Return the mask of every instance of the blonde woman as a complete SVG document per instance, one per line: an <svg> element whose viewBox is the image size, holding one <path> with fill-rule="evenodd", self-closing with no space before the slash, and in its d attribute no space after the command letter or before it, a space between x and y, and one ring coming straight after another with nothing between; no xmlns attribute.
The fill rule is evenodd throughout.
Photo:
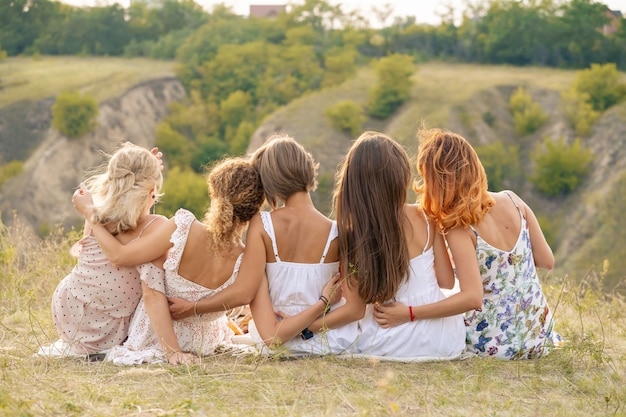
<svg viewBox="0 0 626 417"><path fill-rule="evenodd" d="M248 162L238 158L231 158L219 162L211 169L207 181L211 204L202 222L197 220L191 212L181 209L149 236L124 245L114 238L106 228L94 225L94 233L111 262L116 265L130 265L149 261L168 253L163 266L165 270L165 280L142 281L144 298L138 307L129 332L128 340L122 345L111 350L105 359L118 364L136 364L144 362L196 363L199 356L211 354L221 345L229 345L233 334L224 311L206 314L196 309L190 318L173 322L170 316L166 297L179 297L196 302L205 297L209 299L218 295L234 283L239 271L243 252L242 234L249 221L259 210L263 201L263 191L258 173ZM89 197L86 193L76 204L82 212L89 212Z"/></svg>
<svg viewBox="0 0 626 417"><path fill-rule="evenodd" d="M106 352L126 339L131 318L141 297L140 274L143 279L162 278L163 271L157 266L150 264L117 268L108 261L102 249L95 238L91 224L97 225L110 233L119 244L129 243L154 231L166 218L148 213L160 195L159 191L162 185L161 164L158 158L148 150L127 142L109 158L108 165L86 180L85 188L93 194L93 207L89 221L85 221L84 236L72 247L72 254L78 257L77 264L69 275L60 282L52 297L52 308L53 320L61 340L50 347L42 348L39 354L82 355Z"/></svg>
<svg viewBox="0 0 626 417"><path fill-rule="evenodd" d="M528 359L544 356L559 338L553 331L553 320L537 274L537 268L552 269L555 260L533 212L526 203L511 191L489 192L484 169L475 151L463 137L451 132L434 129L420 132L421 137L417 167L422 180L415 188L424 211L435 221L438 231L446 236L456 266L461 291L446 299L430 305L412 306L396 303L378 308L377 319L381 325L389 327L408 321L409 314L417 318L440 317L466 311L467 339L466 351L473 355L495 357L501 359ZM480 284L480 303L475 305L476 283Z"/></svg>

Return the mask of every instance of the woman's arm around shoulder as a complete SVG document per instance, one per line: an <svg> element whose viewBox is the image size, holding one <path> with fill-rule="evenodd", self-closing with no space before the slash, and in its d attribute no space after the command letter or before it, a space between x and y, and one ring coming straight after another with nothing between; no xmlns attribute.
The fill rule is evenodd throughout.
<svg viewBox="0 0 626 417"><path fill-rule="evenodd" d="M544 268L550 270L554 267L554 256L552 250L548 244L542 231L538 221L533 211L521 198L511 191L506 191L514 200L520 208L526 219L528 225L531 243L534 261L536 266L540 268Z"/></svg>
<svg viewBox="0 0 626 417"><path fill-rule="evenodd" d="M92 228L94 235L98 241L109 261L116 267L137 265L138 264L149 262L161 256L172 247L170 240L172 234L176 229L176 225L173 218L168 220L162 219L155 220L155 225L151 224L145 231L141 238L132 241L126 244L120 243L103 225L97 224L92 224Z"/></svg>

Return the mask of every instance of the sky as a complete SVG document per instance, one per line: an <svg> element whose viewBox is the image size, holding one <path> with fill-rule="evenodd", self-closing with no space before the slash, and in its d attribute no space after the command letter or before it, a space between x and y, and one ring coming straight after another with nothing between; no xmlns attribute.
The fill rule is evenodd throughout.
<svg viewBox="0 0 626 417"><path fill-rule="evenodd" d="M342 11L347 12L357 9L362 16L372 15L372 7L382 8L385 4L389 4L393 10L392 17L396 16L400 17L415 16L418 23L436 24L440 22L440 15L446 11L446 6L451 5L456 11L455 15L458 18L466 3L476 3L480 0L327 0L332 4L342 4ZM250 4L272 4L303 3L297 0L258 0L254 1L238 0L195 0L209 11L214 4L222 3L232 8L235 13L243 15L248 15ZM130 0L61 0L67 4L91 6L117 3L128 6ZM626 13L626 0L601 0L600 2L606 4L609 8Z"/></svg>

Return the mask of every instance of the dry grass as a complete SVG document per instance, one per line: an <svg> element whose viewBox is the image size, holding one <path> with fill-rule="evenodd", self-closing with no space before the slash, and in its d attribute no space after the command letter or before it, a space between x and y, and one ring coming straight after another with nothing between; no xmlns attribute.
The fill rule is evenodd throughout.
<svg viewBox="0 0 626 417"><path fill-rule="evenodd" d="M65 90L78 90L92 95L99 101L118 96L126 90L141 81L174 75L174 62L158 61L137 58L131 59L103 57L48 56L38 58L24 57L10 58L0 62L0 79L2 87L0 91L0 108L12 103L22 100L38 100L55 95Z"/></svg>
<svg viewBox="0 0 626 417"><path fill-rule="evenodd" d="M475 359L444 363L407 364L338 359L333 357L289 360L253 357L238 357L225 354L205 358L201 365L188 368L163 365L120 367L106 363L90 363L77 359L33 358L33 352L56 339L50 312L50 297L57 284L75 263L66 253L76 236L53 235L44 241L31 240L19 225L0 228L0 300L0 376L0 416L113 416L316 415L369 415L486 416L626 416L626 311L624 301L591 289L596 278L587 277L580 286L550 278L544 287L555 310L557 329L567 341L566 346L543 360L511 362Z"/></svg>

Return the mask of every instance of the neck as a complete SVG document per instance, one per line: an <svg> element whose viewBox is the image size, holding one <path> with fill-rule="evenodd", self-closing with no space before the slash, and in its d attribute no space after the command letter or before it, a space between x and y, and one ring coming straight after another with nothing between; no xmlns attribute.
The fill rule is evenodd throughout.
<svg viewBox="0 0 626 417"><path fill-rule="evenodd" d="M311 198L309 192L302 191L293 194L286 199L284 203L284 207L294 210L303 209L315 209Z"/></svg>

